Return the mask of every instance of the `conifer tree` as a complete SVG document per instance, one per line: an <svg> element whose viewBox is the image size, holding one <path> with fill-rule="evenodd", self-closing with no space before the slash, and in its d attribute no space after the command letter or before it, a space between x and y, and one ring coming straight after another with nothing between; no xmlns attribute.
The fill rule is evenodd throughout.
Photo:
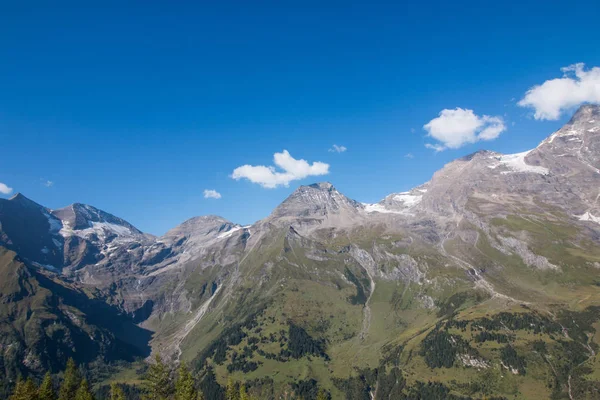
<svg viewBox="0 0 600 400"><path fill-rule="evenodd" d="M198 396L197 390L195 388L194 384L194 380L189 370L184 362L182 362L178 372L178 376L176 386L175 400L197 400Z"/></svg>
<svg viewBox="0 0 600 400"><path fill-rule="evenodd" d="M156 355L155 363L151 364L146 375L146 379L148 390L145 399L152 400L167 400L174 393L173 386L170 376L170 372L167 366L163 362L159 354Z"/></svg>
<svg viewBox="0 0 600 400"><path fill-rule="evenodd" d="M240 389L239 396L239 400L250 400L250 398L248 395L247 390L244 384L241 384Z"/></svg>
<svg viewBox="0 0 600 400"><path fill-rule="evenodd" d="M56 400L56 395L54 389L52 378L49 372L47 372L38 390L38 400Z"/></svg>
<svg viewBox="0 0 600 400"><path fill-rule="evenodd" d="M239 397L239 391L236 386L236 385L231 378L230 376L228 379L226 390L226 399L229 400L240 400Z"/></svg>
<svg viewBox="0 0 600 400"><path fill-rule="evenodd" d="M63 381L61 385L58 400L73 400L80 385L81 381L81 377L74 361L71 357L67 363L66 369L64 375Z"/></svg>
<svg viewBox="0 0 600 400"><path fill-rule="evenodd" d="M318 392L317 396L317 400L327 400L329 399L325 390L321 389Z"/></svg>
<svg viewBox="0 0 600 400"><path fill-rule="evenodd" d="M24 384L24 383L19 375L16 383L11 395L8 400L16 400L23 396Z"/></svg>
<svg viewBox="0 0 600 400"><path fill-rule="evenodd" d="M123 391L115 382L111 383L110 396L110 400L125 400L125 396Z"/></svg>
<svg viewBox="0 0 600 400"><path fill-rule="evenodd" d="M74 400L94 400L94 397L91 392L89 386L88 382L86 379L82 379L79 387L77 390L75 395Z"/></svg>
<svg viewBox="0 0 600 400"><path fill-rule="evenodd" d="M31 378L29 378L25 381L19 378L14 389L13 394L9 398L9 400L37 400L37 388L35 384Z"/></svg>

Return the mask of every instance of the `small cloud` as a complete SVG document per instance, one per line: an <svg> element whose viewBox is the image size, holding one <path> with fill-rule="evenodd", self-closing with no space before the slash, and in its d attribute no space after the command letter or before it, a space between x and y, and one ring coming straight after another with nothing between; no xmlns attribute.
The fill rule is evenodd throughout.
<svg viewBox="0 0 600 400"><path fill-rule="evenodd" d="M585 63L576 63L560 69L563 73L563 77L549 80L547 80L540 85L536 85L528 90L523 98L517 104L522 107L533 108L535 112L533 117L537 120L557 120L564 111L575 107L585 103L600 103L600 67L594 67L585 71Z"/></svg>
<svg viewBox="0 0 600 400"><path fill-rule="evenodd" d="M258 184L265 188L275 188L279 186L288 186L291 181L298 180L311 176L325 175L329 173L329 164L317 161L310 164L305 160L301 159L294 159L287 150L283 150L283 152L274 154L274 163L281 171L277 171L275 166L261 166L244 165L235 169L230 178L237 180L246 179L253 183Z"/></svg>
<svg viewBox="0 0 600 400"><path fill-rule="evenodd" d="M410 131L411 133L415 133L416 132L415 128L411 128Z"/></svg>
<svg viewBox="0 0 600 400"><path fill-rule="evenodd" d="M42 180L42 185L48 188L52 187L54 184L54 182L50 180Z"/></svg>
<svg viewBox="0 0 600 400"><path fill-rule="evenodd" d="M13 188L9 187L5 184L0 182L0 193L7 195L13 192Z"/></svg>
<svg viewBox="0 0 600 400"><path fill-rule="evenodd" d="M348 150L347 149L345 146L339 146L335 144L332 145L334 146L327 151L332 152L342 153Z"/></svg>
<svg viewBox="0 0 600 400"><path fill-rule="evenodd" d="M492 140L497 138L506 128L503 119L498 116L479 116L469 109L455 108L457 109L445 109L440 112L438 117L433 119L423 127L427 131L429 136L439 141L441 143L434 144L428 143L425 146L438 152L448 149L456 149L468 144L477 142L483 140Z"/></svg>
<svg viewBox="0 0 600 400"><path fill-rule="evenodd" d="M414 157L415 156L411 153L407 153L404 157L409 159L413 159Z"/></svg>
<svg viewBox="0 0 600 400"><path fill-rule="evenodd" d="M210 189L205 189L204 192L204 198L207 199L219 199L223 196L220 193L215 190Z"/></svg>
<svg viewBox="0 0 600 400"><path fill-rule="evenodd" d="M442 145L426 143L425 146L426 148L434 150L436 153L439 152L446 150L446 147Z"/></svg>

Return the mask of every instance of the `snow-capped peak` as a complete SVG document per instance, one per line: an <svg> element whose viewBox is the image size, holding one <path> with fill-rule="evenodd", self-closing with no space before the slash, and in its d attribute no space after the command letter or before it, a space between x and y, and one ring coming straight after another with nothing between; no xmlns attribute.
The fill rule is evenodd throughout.
<svg viewBox="0 0 600 400"><path fill-rule="evenodd" d="M55 230L58 222L53 219L58 219L62 225L58 233L63 237L76 236L86 238L91 237L95 237L100 240L104 240L110 237L119 237L124 238L142 236L143 233L126 221L122 219L91 206L79 203L75 203L70 206L56 210L52 210L49 220Z"/></svg>

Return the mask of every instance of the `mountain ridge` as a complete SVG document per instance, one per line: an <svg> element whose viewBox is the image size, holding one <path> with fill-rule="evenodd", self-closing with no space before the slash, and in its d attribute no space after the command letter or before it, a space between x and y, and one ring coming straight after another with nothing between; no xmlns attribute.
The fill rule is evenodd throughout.
<svg viewBox="0 0 600 400"><path fill-rule="evenodd" d="M300 186L265 218L245 227L216 216L192 217L160 237L88 229L89 223L111 223L82 205L80 226L73 215L74 234L62 236L52 227L45 208L25 207L18 218L6 212L6 201L0 201L0 245L9 244L7 240L18 237L22 255L39 257L28 268L80 291L93 290L100 299L153 336L145 339L152 352L172 361L188 361L201 376L211 371L221 384L229 377L255 383L270 398L295 391L300 382L314 382L337 398L370 399L415 397L427 379L458 398L479 398L492 395L502 398L566 398L570 392L582 398L593 398L600 385L594 374L599 370L600 291L600 209L597 204L600 184L600 121L590 119L600 108L584 107L576 118L531 150L514 154L481 151L449 162L427 182L408 191L390 194L376 204L363 204L344 196L329 182ZM48 272L41 262L61 258L64 266ZM26 225L35 228L35 235L9 228ZM52 244L56 249L46 254L40 250ZM60 236L62 251L51 241ZM11 300L16 306L25 300Z"/></svg>

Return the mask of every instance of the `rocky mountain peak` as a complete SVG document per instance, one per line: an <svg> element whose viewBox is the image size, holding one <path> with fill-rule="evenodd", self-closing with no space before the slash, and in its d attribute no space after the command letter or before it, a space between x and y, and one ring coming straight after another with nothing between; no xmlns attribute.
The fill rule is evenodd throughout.
<svg viewBox="0 0 600 400"><path fill-rule="evenodd" d="M363 208L363 205L349 198L342 194L329 182L323 182L300 187L296 190L282 203L275 209L271 215L273 217L322 217L331 214L339 214L345 212L356 213L358 210Z"/></svg>
<svg viewBox="0 0 600 400"><path fill-rule="evenodd" d="M238 225L222 217L214 215L209 215L205 216L199 216L188 219L178 226L168 231L164 236L183 236L206 235L210 233L216 233L229 231Z"/></svg>
<svg viewBox="0 0 600 400"><path fill-rule="evenodd" d="M486 159L492 156L497 156L500 154L498 153L493 151L485 150L479 150L475 152L457 159L457 161L470 161L482 158Z"/></svg>
<svg viewBox="0 0 600 400"><path fill-rule="evenodd" d="M593 105L589 104L581 106L568 123L541 142L530 154L527 159L528 162L545 166L556 174L565 175L582 174L586 175L591 173L594 178L600 173L600 105Z"/></svg>
<svg viewBox="0 0 600 400"><path fill-rule="evenodd" d="M13 204L17 204L25 208L40 209L44 209L44 207L28 198L21 193L16 193L16 194L9 198L8 201L9 201Z"/></svg>
<svg viewBox="0 0 600 400"><path fill-rule="evenodd" d="M578 122L588 122L591 120L598 119L600 123L600 105L594 104L586 104L581 106L573 116L568 124L572 124Z"/></svg>
<svg viewBox="0 0 600 400"><path fill-rule="evenodd" d="M585 137L597 136L595 135L600 132L600 105L590 105L582 105L569 121L560 129L541 142L538 148L553 144L549 147L554 147L564 144L572 145L574 143L564 143L567 142L574 142L582 140ZM555 141L558 137L561 140Z"/></svg>
<svg viewBox="0 0 600 400"><path fill-rule="evenodd" d="M131 224L124 220L111 214L89 205L79 203L75 203L71 205L57 210L52 210L52 215L61 220L66 229L75 231L82 230L86 230L90 228L105 228L121 235L140 235L144 234Z"/></svg>
<svg viewBox="0 0 600 400"><path fill-rule="evenodd" d="M326 190L333 191L331 190L336 190L334 186L329 182L318 182L320 183L316 183L309 185L308 186L308 187L316 189Z"/></svg>

